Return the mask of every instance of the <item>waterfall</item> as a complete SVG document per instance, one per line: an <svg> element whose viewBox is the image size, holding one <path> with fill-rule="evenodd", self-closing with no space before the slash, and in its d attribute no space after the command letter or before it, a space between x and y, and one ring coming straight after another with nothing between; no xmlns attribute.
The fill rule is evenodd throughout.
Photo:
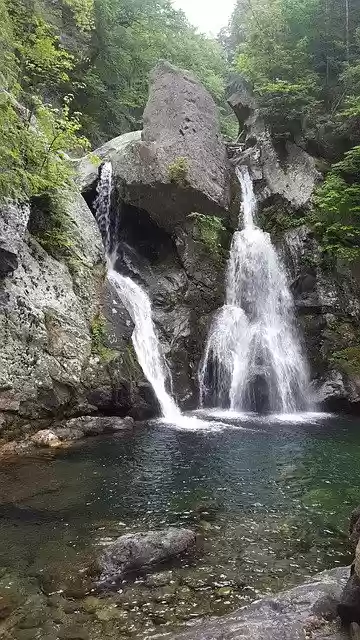
<svg viewBox="0 0 360 640"><path fill-rule="evenodd" d="M242 190L242 211L243 229L235 232L233 237L227 271L227 284L225 305L216 315L211 327L199 376L202 405L210 403L236 411L253 410L264 412L291 413L308 408L307 392L308 384L308 371L296 330L292 295L289 290L284 267L271 242L269 234L262 231L256 224L256 200L248 167L238 167L236 171Z"/></svg>
<svg viewBox="0 0 360 640"><path fill-rule="evenodd" d="M105 251L107 258L111 253L111 220L110 216L111 206L112 180L112 166L111 162L104 162L100 170L100 178L97 187L97 196L94 202L95 215L103 240Z"/></svg>
<svg viewBox="0 0 360 640"><path fill-rule="evenodd" d="M145 376L152 386L160 405L164 418L169 421L176 421L181 417L181 413L174 400L166 391L166 379L170 377L165 360L162 355L161 349L152 318L151 302L149 296L138 284L128 277L123 276L113 268L117 258L116 247L112 254L111 222L110 210L112 185L112 166L110 162L105 162L101 168L100 177L97 189L97 197L94 204L96 218L102 234L108 263L108 279L110 283L131 317L135 326L132 336L133 345L140 365Z"/></svg>

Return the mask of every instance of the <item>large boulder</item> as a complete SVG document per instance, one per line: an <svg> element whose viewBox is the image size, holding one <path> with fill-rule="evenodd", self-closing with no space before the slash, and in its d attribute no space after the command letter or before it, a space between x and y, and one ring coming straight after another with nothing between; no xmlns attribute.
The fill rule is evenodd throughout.
<svg viewBox="0 0 360 640"><path fill-rule="evenodd" d="M140 570L146 568L153 567L170 560L184 553L194 547L196 541L196 537L193 531L185 529L168 528L164 530L135 533L126 534L120 537L114 542L109 544L99 561L102 573L102 579L106 580L111 579L119 579L127 573Z"/></svg>
<svg viewBox="0 0 360 640"><path fill-rule="evenodd" d="M225 145L221 137L218 110L214 101L208 92L194 76L162 60L151 73L149 98L144 114L144 125L140 141L138 132L117 138L94 152L102 159L111 159L115 178L122 200L147 211L155 222L171 233L176 223L183 222L190 213L196 212L227 217L230 205L231 189L231 178ZM96 178L95 172L88 160L84 158L79 167L80 180L83 190L89 189Z"/></svg>
<svg viewBox="0 0 360 640"><path fill-rule="evenodd" d="M118 158L127 153L127 147L137 142L141 141L141 131L136 131L121 135L109 141L96 150L94 154L90 156L86 156L79 161L76 161L77 169L77 175L76 179L78 187L82 191L88 191L97 181L99 173L98 167L99 163L106 160L111 162L115 165Z"/></svg>
<svg viewBox="0 0 360 640"><path fill-rule="evenodd" d="M330 640L345 640L347 636L342 631L337 616L336 607L338 603L349 572L349 568L338 568L333 570L321 573L308 583L281 593L276 596L266 597L255 602L233 613L211 621L200 623L189 630L172 637L177 640L301 640L305 638L326 638Z"/></svg>

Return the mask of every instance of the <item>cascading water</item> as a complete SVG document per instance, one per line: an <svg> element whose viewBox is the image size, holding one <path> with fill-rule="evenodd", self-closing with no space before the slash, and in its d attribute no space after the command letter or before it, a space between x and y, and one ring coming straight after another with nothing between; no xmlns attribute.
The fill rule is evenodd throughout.
<svg viewBox="0 0 360 640"><path fill-rule="evenodd" d="M128 277L123 276L113 268L116 261L116 247L113 252L111 237L111 221L110 214L111 210L112 172L112 166L110 162L105 162L102 166L97 191L97 197L94 204L96 218L102 234L108 263L108 279L133 320L135 327L133 332L132 339L139 363L146 377L152 386L159 402L164 418L170 422L178 420L181 416L181 412L170 395L166 392L166 378L169 377L165 361L161 353L161 349L152 318L151 302L145 291L135 282Z"/></svg>
<svg viewBox="0 0 360 640"><path fill-rule="evenodd" d="M202 405L211 403L221 407L228 407L235 411L253 411L283 413L291 413L307 409L308 372L294 323L293 300L287 284L285 270L268 235L255 224L256 200L248 167L237 167L237 174L242 190L242 204L243 230L236 231L233 237L227 273L226 303L216 316L211 327L199 376Z"/></svg>

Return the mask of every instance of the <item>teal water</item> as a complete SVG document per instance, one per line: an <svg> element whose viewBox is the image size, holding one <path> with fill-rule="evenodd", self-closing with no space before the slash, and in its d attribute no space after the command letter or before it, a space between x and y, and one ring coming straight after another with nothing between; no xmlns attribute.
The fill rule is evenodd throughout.
<svg viewBox="0 0 360 640"><path fill-rule="evenodd" d="M224 614L264 593L296 584L320 570L349 562L352 558L347 541L348 516L360 500L360 420L333 416L305 416L301 418L262 418L219 414L197 431L191 421L189 428L177 428L157 422L138 425L134 431L113 437L89 440L70 450L3 463L0 472L0 619L2 594L21 593L5 622L7 638L26 639L20 619L27 614L27 602L43 613L37 621L35 638L57 639L71 625L80 625L91 639L143 636L189 623L198 617ZM123 582L114 593L99 593L83 587L75 593L67 590L67 573L86 564L86 557L100 552L103 545L125 532L170 526L194 527L200 536L196 556L176 563L165 585L154 587L143 576ZM55 596L61 598L54 608Z"/></svg>

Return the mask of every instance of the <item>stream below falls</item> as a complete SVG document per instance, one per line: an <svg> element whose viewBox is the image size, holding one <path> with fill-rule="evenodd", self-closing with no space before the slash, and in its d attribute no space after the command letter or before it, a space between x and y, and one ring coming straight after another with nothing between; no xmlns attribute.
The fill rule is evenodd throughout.
<svg viewBox="0 0 360 640"><path fill-rule="evenodd" d="M192 623L198 618L229 612L267 592L296 584L320 570L349 562L352 557L347 545L348 519L351 509L360 502L360 478L358 467L360 452L360 419L311 414L271 417L221 413L212 416L200 414L202 429L192 429L199 421L187 421L188 429L175 428L157 421L136 425L134 432L86 441L70 449L2 463L0 471L0 634L5 639L28 640L32 639L51 640L61 639L102 640L165 634ZM91 583L73 578L105 544L126 532L169 526L185 526L196 530L201 541L195 555L162 568L162 576L140 575L120 583L114 592L91 590Z"/></svg>

